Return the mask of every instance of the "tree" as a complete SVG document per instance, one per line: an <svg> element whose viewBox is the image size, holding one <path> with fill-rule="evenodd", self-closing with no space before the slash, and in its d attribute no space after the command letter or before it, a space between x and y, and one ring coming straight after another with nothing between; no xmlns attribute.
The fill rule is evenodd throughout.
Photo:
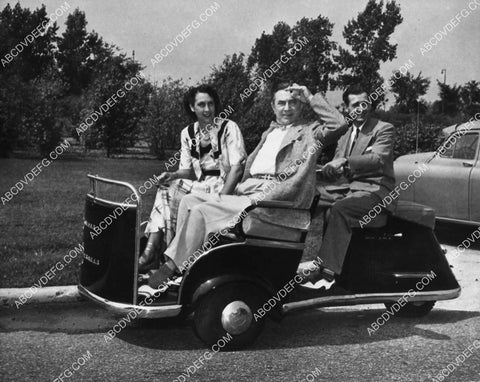
<svg viewBox="0 0 480 382"><path fill-rule="evenodd" d="M86 132L86 146L106 149L107 158L113 153L124 151L125 147L133 146L137 140L140 131L141 121L146 111L148 100L148 87L139 73L142 68L137 62L127 58L123 55L113 57L106 61L92 82L85 95L86 108L81 113L82 119L86 119L90 115L102 107L112 95L118 95L112 105L104 106L107 110L99 115L98 119ZM129 90L125 88L125 84L135 76L140 81ZM124 96L118 96L120 90L124 92Z"/></svg>
<svg viewBox="0 0 480 382"><path fill-rule="evenodd" d="M478 81L472 80L463 85L460 92L460 95L465 106L467 106L471 105L475 103L480 103L480 85Z"/></svg>
<svg viewBox="0 0 480 382"><path fill-rule="evenodd" d="M256 77L262 78L264 73L283 55L288 59L281 62L275 72L268 79L269 83L285 80L305 84L313 91L324 91L328 89L331 77L336 72L336 67L332 59L332 50L336 49L336 44L330 40L332 35L333 25L327 18L320 15L315 19L303 18L297 22L295 26L291 27L284 22L280 22L275 25L271 34L262 33L261 37L256 40L247 62L247 68L252 80ZM297 50L293 56L287 53L298 41L302 42L301 50Z"/></svg>
<svg viewBox="0 0 480 382"><path fill-rule="evenodd" d="M298 41L305 38L309 41L296 56L289 62L289 66L291 79L297 83L307 85L312 92L326 92L332 84L333 77L337 72L338 68L333 59L333 51L337 48L337 44L331 40L333 28L333 24L325 17L320 15L315 19L301 18L292 29L291 36L292 41Z"/></svg>
<svg viewBox="0 0 480 382"><path fill-rule="evenodd" d="M284 22L278 22L273 29L272 34L267 34L264 30L261 36L255 42L247 61L247 68L252 75L252 76L259 75L272 65L290 46L290 37L291 29L289 25ZM276 76L281 76L285 69L284 67Z"/></svg>
<svg viewBox="0 0 480 382"><path fill-rule="evenodd" d="M461 96L460 94L462 89L461 86L454 85L450 86L441 82L437 80L437 83L439 87L439 94L442 107L442 114L446 114L452 116L458 114L461 110Z"/></svg>
<svg viewBox="0 0 480 382"><path fill-rule="evenodd" d="M51 20L47 16L45 5L31 12L28 8L23 9L18 2L13 9L7 4L0 14L0 56L2 60L0 67L0 73L10 76L17 75L24 81L28 81L47 71L54 63L54 56L56 37L56 33L58 29L56 22L44 31L44 33L35 38L30 33L39 26L44 25ZM12 50L16 53L16 58L11 54ZM12 56L10 62L6 57ZM28 35L32 36L27 39Z"/></svg>
<svg viewBox="0 0 480 382"><path fill-rule="evenodd" d="M58 72L55 68L51 68L47 72L27 82L23 82L17 77L10 78L5 81L0 92L0 156L6 157L15 148L35 147L41 155L48 154L59 142L62 134L64 121L61 117L63 106L63 98L65 91L65 85L61 80Z"/></svg>
<svg viewBox="0 0 480 382"><path fill-rule="evenodd" d="M160 87L155 87L150 96L150 100L142 123L147 134L152 152L160 159L165 159L165 150L169 148L179 149L180 145L180 132L190 122L183 108L183 97L187 90L182 80L175 80L167 78Z"/></svg>
<svg viewBox="0 0 480 382"><path fill-rule="evenodd" d="M18 75L13 75L4 77L0 75L0 80L2 84L0 88L0 157L8 157L15 148L26 144L28 134L24 124L25 118L29 110L28 99L30 95L30 90L26 83L24 83Z"/></svg>
<svg viewBox="0 0 480 382"><path fill-rule="evenodd" d="M463 106L463 112L467 118L471 117L480 112L480 84L476 81L472 80L463 85L461 89L460 94L462 100Z"/></svg>
<svg viewBox="0 0 480 382"><path fill-rule="evenodd" d="M395 94L395 102L398 108L398 111L402 113L416 113L419 101L423 114L426 110L426 101L418 99L422 96L425 95L430 85L430 80L422 76L420 71L416 78L409 71L404 75L397 76L399 73L393 74L390 80L392 84L391 89Z"/></svg>
<svg viewBox="0 0 480 382"><path fill-rule="evenodd" d="M59 66L69 86L69 93L79 95L91 82L95 74L97 68L103 66L104 63L113 56L114 47L103 42L96 32L87 32L86 27L87 23L85 13L76 8L72 14L68 15L66 22L66 29L59 40L57 57Z"/></svg>
<svg viewBox="0 0 480 382"><path fill-rule="evenodd" d="M419 120L418 131L416 119L410 115L402 113L396 113L395 110L384 111L380 110L375 110L372 116L395 126L394 149L394 159L406 154L415 153L417 144L417 133L418 135L418 146L419 152L434 151L438 148L445 138L442 132L442 128L452 124L447 118L436 115L425 115Z"/></svg>
<svg viewBox="0 0 480 382"><path fill-rule="evenodd" d="M254 97L252 106L239 122L239 125L242 126L242 130L244 133L244 139L247 152L251 152L255 148L258 143L262 133L267 129L274 117L271 105L271 94L268 88L260 90Z"/></svg>
<svg viewBox="0 0 480 382"><path fill-rule="evenodd" d="M60 141L62 134L64 120L58 116L62 114L63 102L63 98L66 89L66 85L61 79L55 68L51 68L48 72L31 81L31 90L29 100L29 111L25 123L26 127L29 132L30 143L34 144L42 155L46 155L57 146Z"/></svg>
<svg viewBox="0 0 480 382"><path fill-rule="evenodd" d="M268 126L274 116L271 107L271 97L270 88L275 82L288 81L306 85L313 92L324 91L328 90L336 70L332 57L332 52L337 46L331 39L333 24L326 18L320 15L314 19L302 18L292 28L284 22L280 22L275 25L271 34L264 32L255 42L247 61L247 70L250 82L243 85L245 78L242 76L242 86L246 87L252 83L258 84L258 78L264 79L262 86L257 86L258 91L244 101L244 109L237 121L243 130L247 151L254 148L261 134ZM296 45L302 49L291 50ZM278 61L283 56L289 60ZM275 65L275 71L268 69ZM288 51L297 53L292 55ZM275 62L279 63L277 68Z"/></svg>
<svg viewBox="0 0 480 382"><path fill-rule="evenodd" d="M22 8L18 2L13 9L7 4L0 13L0 55L1 59L0 72L0 140L0 157L6 157L16 148L23 147L37 143L29 124L34 116L35 102L41 100L36 96L38 88L35 84L38 79L51 71L55 64L54 56L57 26L56 22L43 31L44 33L35 37L30 33L39 26L42 33L41 25L46 25L50 21L44 6L33 11Z"/></svg>
<svg viewBox="0 0 480 382"><path fill-rule="evenodd" d="M359 13L356 19L350 20L344 28L343 35L349 48L339 47L339 54L335 57L341 73L336 83L340 87L345 87L354 83L359 83L371 91L382 85L385 80L379 75L380 63L393 60L396 56L397 44L391 44L389 40L396 27L403 21L400 11L400 7L393 1L387 1L384 8L384 1L369 0L363 12ZM378 98L377 103L383 100L384 96Z"/></svg>
<svg viewBox="0 0 480 382"><path fill-rule="evenodd" d="M111 61L115 55L115 46L107 44L98 35L95 31L88 32L86 28L87 24L85 13L76 8L72 14L68 15L67 19L65 23L66 27L65 31L59 39L57 57L58 65L64 79L67 84L67 93L65 96L64 108L65 116L68 116L68 130L76 137L76 128L83 122L82 115L90 106L91 85L94 80L103 76L102 72L107 71L106 63ZM82 141L85 143L85 136ZM97 141L96 137L93 141ZM91 139L89 143L93 143ZM95 136L90 134L91 137Z"/></svg>
<svg viewBox="0 0 480 382"><path fill-rule="evenodd" d="M239 95L250 85L249 75L246 68L245 57L243 53L237 54L236 53L231 56L226 56L222 64L219 67L213 66L211 74L202 81L208 83L216 89L219 94L223 109L233 108L235 112L231 115L233 119L242 115L252 105L252 97L248 97L243 103ZM223 110L218 110L217 113L221 112Z"/></svg>

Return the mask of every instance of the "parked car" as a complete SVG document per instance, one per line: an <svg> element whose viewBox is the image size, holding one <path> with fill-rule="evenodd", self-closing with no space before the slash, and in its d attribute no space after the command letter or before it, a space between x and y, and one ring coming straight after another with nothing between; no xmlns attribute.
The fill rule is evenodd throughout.
<svg viewBox="0 0 480 382"><path fill-rule="evenodd" d="M434 207L437 220L476 225L480 225L480 172L479 149L480 121L473 121L444 129L448 137L436 152L431 152L405 155L398 158L394 164L395 173L397 184L402 186L399 199L418 203Z"/></svg>

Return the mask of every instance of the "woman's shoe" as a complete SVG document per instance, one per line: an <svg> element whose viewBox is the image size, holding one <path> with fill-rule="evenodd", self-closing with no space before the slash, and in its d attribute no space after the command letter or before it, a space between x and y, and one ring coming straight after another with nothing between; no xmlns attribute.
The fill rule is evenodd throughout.
<svg viewBox="0 0 480 382"><path fill-rule="evenodd" d="M139 273L145 273L152 269L158 269L160 265L160 261L162 250L162 246L157 247L154 243L148 242L143 252L139 258L138 264L138 269Z"/></svg>
<svg viewBox="0 0 480 382"><path fill-rule="evenodd" d="M145 273L150 270L153 269L157 268L160 266L160 262L159 255L158 257L156 251L151 251L149 252L145 252L139 257L138 268L139 273Z"/></svg>
<svg viewBox="0 0 480 382"><path fill-rule="evenodd" d="M160 296L167 291L168 287L169 286L165 286L158 289L155 289L146 284L141 286L140 286L138 290L138 296L145 298L155 298Z"/></svg>
<svg viewBox="0 0 480 382"><path fill-rule="evenodd" d="M174 292L178 292L180 286L182 281L182 276L173 276L172 278L168 279L168 281L161 284L157 290L146 284L141 285L138 289L138 296L145 298L149 297L152 298L157 298L163 295L168 291ZM148 281L150 275L145 275L146 277L145 281L149 282Z"/></svg>
<svg viewBox="0 0 480 382"><path fill-rule="evenodd" d="M138 261L139 266L138 267L139 273L145 273L152 269L158 269L161 263L162 255L165 248L165 244L163 240L164 236L162 231L150 233L146 246Z"/></svg>

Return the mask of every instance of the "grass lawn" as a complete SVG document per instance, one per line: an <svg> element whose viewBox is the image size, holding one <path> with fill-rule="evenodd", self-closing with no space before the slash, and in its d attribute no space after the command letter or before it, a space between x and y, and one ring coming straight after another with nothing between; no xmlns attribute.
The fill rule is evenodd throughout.
<svg viewBox="0 0 480 382"><path fill-rule="evenodd" d="M46 168L31 182L24 186L23 190L4 205L0 202L0 287L6 288L15 287L30 287L48 270L58 262L72 249L82 242L83 214L85 195L89 189L89 182L86 175L90 173L105 177L129 182L138 187L155 174L159 175L165 168L162 161L155 160L88 158L79 159L59 159L53 162ZM23 178L42 159L0 159L0 197ZM77 284L81 256L79 256L51 279L47 286ZM147 220L155 195L156 188L152 188L143 197L142 220ZM122 199L128 197L128 192Z"/></svg>

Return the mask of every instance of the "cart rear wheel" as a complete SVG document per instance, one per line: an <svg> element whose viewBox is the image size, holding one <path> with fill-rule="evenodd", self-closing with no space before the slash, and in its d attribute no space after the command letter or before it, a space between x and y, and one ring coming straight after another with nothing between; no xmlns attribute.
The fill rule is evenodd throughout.
<svg viewBox="0 0 480 382"><path fill-rule="evenodd" d="M400 309L396 314L401 317L421 317L427 315L432 309L436 301L419 301L417 302L409 302ZM389 310L395 303L385 303L387 310Z"/></svg>
<svg viewBox="0 0 480 382"><path fill-rule="evenodd" d="M258 310L261 306L268 298L264 290L254 285L245 283L229 283L214 289L201 298L194 312L193 319L194 330L197 336L208 346L212 346L216 344L220 351L229 350L240 349L252 344L261 332L264 325L263 317L259 317Z"/></svg>

